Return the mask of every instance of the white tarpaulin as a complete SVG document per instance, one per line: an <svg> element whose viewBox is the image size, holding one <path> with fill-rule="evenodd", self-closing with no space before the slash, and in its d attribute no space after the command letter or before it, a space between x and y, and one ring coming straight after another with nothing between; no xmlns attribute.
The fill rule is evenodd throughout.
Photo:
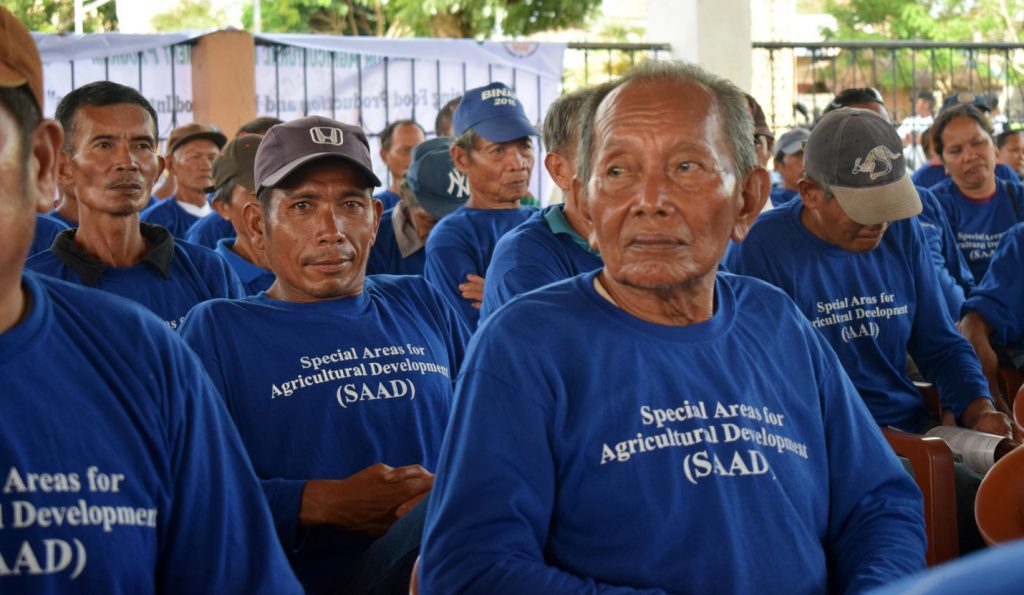
<svg viewBox="0 0 1024 595"><path fill-rule="evenodd" d="M255 69L258 114L290 119L308 114L319 114L362 125L370 136L375 167L382 180L388 179L378 156L376 136L388 122L405 118L417 120L430 135L438 108L470 88L500 80L515 89L530 118L539 125L548 106L560 94L564 43L488 42L447 39L391 39L295 34L257 34ZM112 80L140 90L158 111L160 135L164 138L174 126L192 122L191 45L204 31L149 35L116 34L58 35L34 34L44 63L45 112L51 116L59 100L72 89L96 80ZM538 159L532 187L537 196L546 197L551 184L541 170L542 149L537 138Z"/></svg>
<svg viewBox="0 0 1024 595"><path fill-rule="evenodd" d="M400 119L416 119L430 135L434 132L434 121L439 108L468 89L500 81L512 87L524 105L528 116L539 127L548 106L560 93L564 44L557 43L493 42L441 39L393 39L334 37L315 35L257 35L256 76L258 114L290 119L307 114L318 114L361 125L369 133L378 175L387 173L378 156L377 134L390 122ZM543 153L537 138L537 159L531 188L538 197L547 197L551 185L541 165Z"/></svg>

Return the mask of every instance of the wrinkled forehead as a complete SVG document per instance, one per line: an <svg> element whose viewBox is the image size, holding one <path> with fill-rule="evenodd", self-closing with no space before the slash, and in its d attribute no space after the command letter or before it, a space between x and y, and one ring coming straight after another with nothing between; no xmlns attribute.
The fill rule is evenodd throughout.
<svg viewBox="0 0 1024 595"><path fill-rule="evenodd" d="M666 79L641 80L628 82L609 93L596 110L594 120L595 152L600 152L602 145L624 134L643 131L660 140L680 142L709 142L719 149L727 151L719 108L710 90L697 82Z"/></svg>
<svg viewBox="0 0 1024 595"><path fill-rule="evenodd" d="M101 131L105 133L126 136L132 136L140 134L149 134L156 140L157 126L149 112L141 106L133 103L119 103L108 105L98 105L90 104L84 105L75 110L72 116L72 140L76 142L81 139L83 134Z"/></svg>

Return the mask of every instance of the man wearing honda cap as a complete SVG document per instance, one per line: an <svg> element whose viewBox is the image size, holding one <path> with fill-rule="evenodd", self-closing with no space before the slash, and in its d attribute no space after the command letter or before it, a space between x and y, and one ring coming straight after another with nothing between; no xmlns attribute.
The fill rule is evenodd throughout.
<svg viewBox="0 0 1024 595"><path fill-rule="evenodd" d="M214 193L212 203L219 216L230 224L234 231L234 237L220 238L214 251L227 261L240 279L247 295L253 295L269 288L275 280L263 252L254 247L245 228L244 209L257 208L253 168L255 157L262 135L248 135L235 137L213 163L213 185L205 190Z"/></svg>
<svg viewBox="0 0 1024 595"><path fill-rule="evenodd" d="M764 215L753 227L748 238L731 248L726 260L729 271L761 278L783 289L830 342L878 424L918 432L933 425L920 394L906 374L906 357L908 352L926 378L936 386L944 404L964 427L1006 436L1020 435L1020 429L995 409L977 358L968 343L957 333L941 295L919 223L913 217L923 208L906 170L900 137L888 122L868 110L842 108L827 114L815 128L805 146L805 175L800 181L801 199Z"/></svg>
<svg viewBox="0 0 1024 595"><path fill-rule="evenodd" d="M48 208L56 187L56 163L63 134L56 121L39 117L43 103L42 65L29 31L0 6L0 375L3 379L0 454L4 486L0 498L0 593L157 593L296 594L302 592L274 536L271 517L239 438L206 373L192 352L152 314L131 302L23 270L22 262L29 243L36 208ZM124 154L121 137L115 134L105 141Z"/></svg>
<svg viewBox="0 0 1024 595"><path fill-rule="evenodd" d="M163 160L156 152L156 113L146 99L134 89L108 81L99 81L82 86L65 95L56 108L56 117L67 133L57 165L60 183L72 189L78 201L79 227L58 234L51 248L28 259L26 268L71 282L97 288L139 302L176 329L191 307L207 299L244 296L242 285L227 263L208 249L178 240L165 228L140 221L140 212L149 199L150 191L163 168Z"/></svg>
<svg viewBox="0 0 1024 595"><path fill-rule="evenodd" d="M162 226L170 230L173 236L183 240L189 228L212 211L206 195L206 188L212 184L212 164L227 141L226 136L215 127L198 123L191 123L174 129L168 138L166 160L168 175L174 178L175 190L172 196L145 209L141 215L142 221Z"/></svg>
<svg viewBox="0 0 1024 595"><path fill-rule="evenodd" d="M437 222L463 205L469 197L457 190L465 185L465 177L451 162L451 137L437 137L417 145L412 152L412 161L398 187L401 200L395 207L383 213L375 243L368 259L367 274L411 274L422 275L425 261L425 242Z"/></svg>
<svg viewBox="0 0 1024 595"><path fill-rule="evenodd" d="M476 327L484 291L484 275L490 262L494 247L500 237L527 219L535 209L520 206L520 200L528 195L530 178L535 159L532 137L537 134L515 93L503 83L496 83L466 91L454 115L455 140L451 150L454 164L465 176L469 186L455 188L460 194L469 193L469 199L463 207L447 217L434 228L427 243L424 276L443 293L462 315L471 328Z"/></svg>
<svg viewBox="0 0 1024 595"><path fill-rule="evenodd" d="M428 492L468 331L456 312L421 276L365 276L366 261L376 234L382 206L371 195L380 182L373 173L367 139L360 128L315 116L276 125L261 140L254 165L258 207L245 209L246 227L257 250L263 250L277 280L266 292L241 300L215 300L191 311L181 333L204 362L234 419L270 503L282 544L308 593L325 593L336 580L343 593L358 593L379 589L389 593L391 579L404 594L419 541L422 513L414 506Z"/></svg>

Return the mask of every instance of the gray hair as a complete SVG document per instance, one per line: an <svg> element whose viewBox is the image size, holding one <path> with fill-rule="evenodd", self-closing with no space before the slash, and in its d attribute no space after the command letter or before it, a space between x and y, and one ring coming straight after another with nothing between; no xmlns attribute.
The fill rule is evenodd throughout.
<svg viewBox="0 0 1024 595"><path fill-rule="evenodd" d="M579 139L580 119L588 99L594 92L595 87L589 87L559 96L549 107L543 121L542 140L548 151L558 153L574 144Z"/></svg>
<svg viewBox="0 0 1024 595"><path fill-rule="evenodd" d="M816 176L803 171L803 177L815 183L822 191L826 202L832 199L834 195L830 184L817 178Z"/></svg>
<svg viewBox="0 0 1024 595"><path fill-rule="evenodd" d="M629 70L619 80L596 87L581 116L581 128L579 150L577 160L577 172L585 189L590 181L595 143L594 119L598 109L609 93L632 82L645 82L662 80L697 83L707 89L713 96L717 105L724 117L722 121L723 131L731 146L735 172L743 176L757 165L754 143L754 128L749 106L745 94L730 81L709 72L694 64L680 61L648 61Z"/></svg>
<svg viewBox="0 0 1024 595"><path fill-rule="evenodd" d="M402 201L403 201L410 207L420 207L421 209L418 199L416 198L415 193L408 182L407 178L403 174L398 186L398 193Z"/></svg>
<svg viewBox="0 0 1024 595"><path fill-rule="evenodd" d="M459 136L454 139L452 145L460 148L469 155L475 150L479 142L483 137L477 133L474 128L467 128L462 135Z"/></svg>

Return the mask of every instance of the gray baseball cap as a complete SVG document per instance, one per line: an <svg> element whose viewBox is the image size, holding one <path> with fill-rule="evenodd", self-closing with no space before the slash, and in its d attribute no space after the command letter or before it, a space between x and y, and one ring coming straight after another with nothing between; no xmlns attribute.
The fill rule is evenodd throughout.
<svg viewBox="0 0 1024 595"><path fill-rule="evenodd" d="M265 187L273 187L279 184L290 174L303 165L317 159L328 157L339 158L351 163L365 173L372 186L380 186L381 182L373 171L368 142L361 128L320 116L308 116L273 126L260 143L255 159L254 174L257 191Z"/></svg>
<svg viewBox="0 0 1024 595"><path fill-rule="evenodd" d="M418 203L432 216L441 218L464 205L470 197L467 178L455 166L451 156L452 137L438 137L422 142L414 148L411 162L406 174L406 180Z"/></svg>
<svg viewBox="0 0 1024 595"><path fill-rule="evenodd" d="M804 171L815 179L828 184L846 215L861 225L874 225L908 218L922 212L922 205L906 167L901 140L893 125L868 109L842 108L828 113L818 122L804 147Z"/></svg>
<svg viewBox="0 0 1024 595"><path fill-rule="evenodd" d="M782 134L775 143L775 148L776 152L788 156L802 151L804 142L810 137L810 131L805 128L799 127Z"/></svg>
<svg viewBox="0 0 1024 595"><path fill-rule="evenodd" d="M222 154L215 159L212 166L213 186L204 189L205 192L210 192L224 185L233 179L239 184L251 192L255 190L253 166L255 158L262 135L244 134L237 137L227 144Z"/></svg>

